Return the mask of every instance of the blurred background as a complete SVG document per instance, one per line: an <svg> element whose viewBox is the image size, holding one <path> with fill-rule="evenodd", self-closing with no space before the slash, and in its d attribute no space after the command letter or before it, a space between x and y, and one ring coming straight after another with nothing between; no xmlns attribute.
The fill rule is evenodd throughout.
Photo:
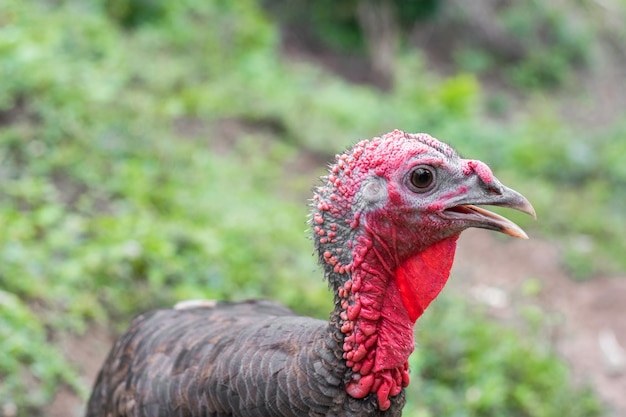
<svg viewBox="0 0 626 417"><path fill-rule="evenodd" d="M507 239L485 231L468 231L461 239L451 283L416 326L418 347L411 359L412 376L405 416L626 416L626 115L626 0L483 1L443 0L315 0L3 0L0 4L0 416L81 416L92 382L113 341L137 313L188 298L237 299L263 297L277 300L304 314L327 318L332 300L316 264L306 222L310 192L330 159L354 142L395 129L426 132L453 145L462 155L486 161L503 182L525 194L537 209L538 221L506 213L530 232L531 241Z"/></svg>

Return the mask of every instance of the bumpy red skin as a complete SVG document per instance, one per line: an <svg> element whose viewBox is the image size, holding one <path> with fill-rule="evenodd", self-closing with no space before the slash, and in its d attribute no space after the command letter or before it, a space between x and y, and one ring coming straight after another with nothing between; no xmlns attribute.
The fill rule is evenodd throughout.
<svg viewBox="0 0 626 417"><path fill-rule="evenodd" d="M411 135L397 130L382 137L360 142L351 152L338 156L336 164L331 167L326 186L320 187L314 198L313 227L329 279L335 288L341 310L341 331L344 335L343 354L347 366L353 371L351 379L346 386L346 391L355 398L363 398L372 393L376 395L381 411L390 407L390 398L399 394L409 383L408 358L414 349L413 327L415 322L441 290L447 281L454 256L459 231L448 233L443 225L431 224L416 229L408 223L411 219L403 208L410 207L404 192L398 189L397 172L407 172L407 167L399 167L397 162L417 164L441 165L459 156L448 146L425 134ZM386 189L378 191L376 183L368 193L384 195L380 207L359 209L359 195L364 180L373 176L384 179L381 183ZM488 185L493 179L490 169L480 161L462 160L461 170L464 176L475 174ZM463 193L467 190L461 186L458 190L450 190L425 210L437 211L450 194ZM430 228L438 236L430 236L424 231Z"/></svg>

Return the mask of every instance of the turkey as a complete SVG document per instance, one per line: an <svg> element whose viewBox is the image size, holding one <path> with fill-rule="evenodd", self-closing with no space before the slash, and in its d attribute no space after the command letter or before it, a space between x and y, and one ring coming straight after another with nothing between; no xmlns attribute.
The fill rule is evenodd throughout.
<svg viewBox="0 0 626 417"><path fill-rule="evenodd" d="M405 402L405 388L409 383L408 359L414 348L414 324L448 280L459 233L470 227L489 229L520 238L528 238L524 231L511 221L476 205L504 206L535 216L534 208L521 194L501 184L483 161L462 159L451 147L426 134L411 134L396 130L381 137L364 140L336 158L322 184L314 192L310 222L315 246L329 286L334 292L334 307L328 321L299 316L283 306L267 301L224 302L190 301L180 303L174 308L148 312L135 318L127 332L116 341L98 376L88 404L87 416L178 416L245 417L400 416Z"/></svg>

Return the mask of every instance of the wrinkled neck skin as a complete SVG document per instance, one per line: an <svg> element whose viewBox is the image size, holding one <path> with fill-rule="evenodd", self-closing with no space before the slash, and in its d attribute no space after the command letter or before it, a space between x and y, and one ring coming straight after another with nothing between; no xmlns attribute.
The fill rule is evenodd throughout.
<svg viewBox="0 0 626 417"><path fill-rule="evenodd" d="M343 340L341 348L346 365L349 369L346 386L347 393L354 398L364 398L370 394L376 395L380 410L387 410L391 404L390 399L398 394L409 384L408 359L414 348L414 324L430 303L439 293L447 281L455 252L458 233L430 245L420 244L421 236L411 236L411 231L386 222L386 232L377 234L367 225L379 219L361 219L359 228L352 224L352 237L346 246L351 249L351 253L325 251L320 254L330 283L335 289L335 312L339 317L338 322L330 324L339 327ZM397 242L418 242L415 246ZM387 236L387 241L380 236Z"/></svg>

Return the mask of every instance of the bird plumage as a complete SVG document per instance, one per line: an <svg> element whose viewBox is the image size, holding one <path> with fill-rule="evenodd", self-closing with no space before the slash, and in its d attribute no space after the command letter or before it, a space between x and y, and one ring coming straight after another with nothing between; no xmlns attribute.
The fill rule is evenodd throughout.
<svg viewBox="0 0 626 417"><path fill-rule="evenodd" d="M312 199L311 226L319 259L334 295L334 308L328 321L299 316L286 308L264 300L233 303L184 303L173 309L158 310L138 316L113 347L97 379L88 405L87 416L162 416L313 417L331 416L400 417L405 401L404 389L409 383L408 358L414 348L413 325L446 283L460 232L469 227L481 227L524 238L524 232L507 219L473 205L486 204L510 207L534 215L533 208L523 196L499 183L485 163L462 159L448 146L427 135L395 131L377 139L362 141L338 157Z"/></svg>
<svg viewBox="0 0 626 417"><path fill-rule="evenodd" d="M139 316L133 321L128 330L115 344L100 374L90 400L88 416L239 416L243 417L272 416L295 417L299 416L360 415L362 405L349 397L343 389L345 370L337 366L341 359L336 332L332 331L327 322L297 315L285 307L263 300L252 300L238 303L218 303L213 307L156 310ZM373 415L377 415L376 405L372 400L369 405Z"/></svg>

